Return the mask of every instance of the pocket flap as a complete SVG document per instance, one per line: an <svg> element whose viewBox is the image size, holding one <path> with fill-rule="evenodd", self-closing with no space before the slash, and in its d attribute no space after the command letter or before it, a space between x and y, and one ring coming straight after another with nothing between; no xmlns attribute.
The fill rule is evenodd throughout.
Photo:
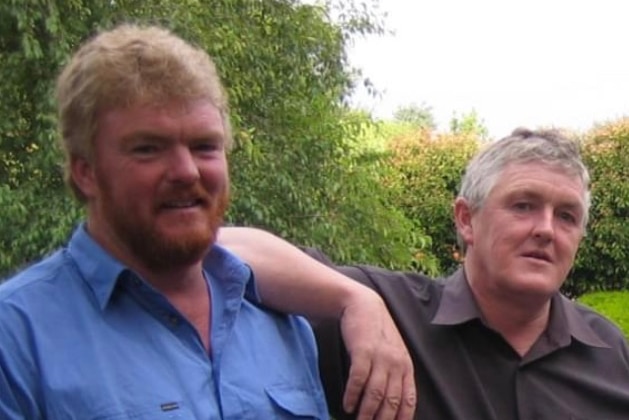
<svg viewBox="0 0 629 420"><path fill-rule="evenodd" d="M266 393L273 402L282 409L296 416L319 418L321 414L317 400L323 398L316 390L312 389L308 390L292 387L288 385L275 385L266 387Z"/></svg>

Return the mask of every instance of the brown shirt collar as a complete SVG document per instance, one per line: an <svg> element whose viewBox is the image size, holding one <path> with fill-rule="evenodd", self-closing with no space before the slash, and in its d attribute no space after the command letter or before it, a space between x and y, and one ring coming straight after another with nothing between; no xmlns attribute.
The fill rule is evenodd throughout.
<svg viewBox="0 0 629 420"><path fill-rule="evenodd" d="M594 347L611 348L608 344L592 329L577 308L575 304L559 293L555 293L551 299L551 312L548 325L544 335L549 345L555 348L568 346L573 338L586 345ZM431 323L437 325L458 325L474 319L482 319L482 315L477 305L464 273L464 269L458 269L454 274L442 281L444 285L440 302Z"/></svg>

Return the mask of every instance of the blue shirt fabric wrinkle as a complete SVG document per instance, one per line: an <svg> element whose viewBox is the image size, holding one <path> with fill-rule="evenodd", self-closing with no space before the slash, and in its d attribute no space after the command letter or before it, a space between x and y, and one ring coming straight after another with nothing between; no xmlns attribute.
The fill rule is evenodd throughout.
<svg viewBox="0 0 629 420"><path fill-rule="evenodd" d="M317 365L317 354L313 333L304 319L264 310L256 304L255 282L250 269L236 257L218 246L212 248L203 264L212 297L211 357L206 352L193 326L156 290L100 247L89 235L82 224L75 232L68 246L0 285L0 419L27 419L103 419L329 419Z"/></svg>

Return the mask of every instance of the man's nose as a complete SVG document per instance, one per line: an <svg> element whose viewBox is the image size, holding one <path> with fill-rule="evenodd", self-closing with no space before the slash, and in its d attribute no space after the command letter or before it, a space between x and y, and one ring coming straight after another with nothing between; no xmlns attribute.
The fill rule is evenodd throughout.
<svg viewBox="0 0 629 420"><path fill-rule="evenodd" d="M545 208L538 213L535 219L535 223L533 229L533 233L534 237L547 241L552 240L554 236L555 227L554 224L554 210L549 208Z"/></svg>
<svg viewBox="0 0 629 420"><path fill-rule="evenodd" d="M170 181L180 183L195 183L199 178L199 169L194 156L188 148L181 147L175 149L169 159L168 166L168 177Z"/></svg>

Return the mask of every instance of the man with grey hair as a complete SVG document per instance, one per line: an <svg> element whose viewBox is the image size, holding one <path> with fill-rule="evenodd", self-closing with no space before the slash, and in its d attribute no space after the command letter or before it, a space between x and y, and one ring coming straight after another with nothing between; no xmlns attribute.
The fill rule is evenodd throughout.
<svg viewBox="0 0 629 420"><path fill-rule="evenodd" d="M465 253L463 266L450 277L436 281L420 274L396 272L368 266L335 267L338 271L376 290L385 300L405 339L415 365L415 379L420 397L416 419L481 419L485 420L526 419L625 419L629 417L629 348L620 330L601 315L564 297L559 290L568 275L585 232L590 202L589 174L580 157L578 145L555 131L531 131L518 128L512 135L488 145L471 160L463 178L460 192L454 203L454 216L457 232ZM221 229L220 240L250 262L259 278L272 273L279 289L290 290L292 307L313 305L312 298L324 302L332 293L324 281L330 270L288 244L260 230L253 243L254 231ZM342 383L345 360L342 343L334 324L316 330L320 349L324 382L329 388ZM330 265L326 257L316 250L308 250L310 255ZM280 298L272 302L278 309L284 309ZM292 270L278 269L278 259ZM343 418L332 401L332 411Z"/></svg>
<svg viewBox="0 0 629 420"><path fill-rule="evenodd" d="M214 242L228 202L229 188L226 153L231 141L227 98L209 55L165 29L153 26L122 25L89 39L71 58L57 80L57 100L68 184L86 209L86 221L77 228L67 246L0 285L0 418L4 420L73 419L329 419L317 365L317 350L312 331L305 319L261 308L257 300L265 293L264 282L255 282L249 266ZM373 291L341 278L341 294L308 314L342 319L357 365L346 395L346 408L355 409L366 380L365 396L358 410L363 419L373 418L376 412L410 418L413 407L406 407L406 415L393 406L380 406L382 399L369 398L370 393L398 398L402 388L387 384L389 365L398 379L413 366L381 299ZM393 339L384 343L379 333ZM376 334L368 330L374 321Z"/></svg>

